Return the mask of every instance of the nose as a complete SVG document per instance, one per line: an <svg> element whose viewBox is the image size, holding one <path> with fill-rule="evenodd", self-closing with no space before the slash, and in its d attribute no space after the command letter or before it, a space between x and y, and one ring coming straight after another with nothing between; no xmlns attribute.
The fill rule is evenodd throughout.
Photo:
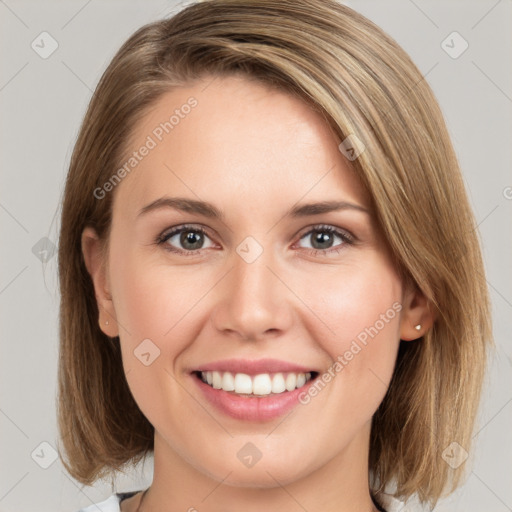
<svg viewBox="0 0 512 512"><path fill-rule="evenodd" d="M292 293L280 273L270 250L265 250L256 260L249 263L237 254L233 254L233 265L230 271L219 284L216 296L216 301L211 318L215 328L219 331L241 339L254 341L265 338L278 336L290 328L293 316Z"/></svg>

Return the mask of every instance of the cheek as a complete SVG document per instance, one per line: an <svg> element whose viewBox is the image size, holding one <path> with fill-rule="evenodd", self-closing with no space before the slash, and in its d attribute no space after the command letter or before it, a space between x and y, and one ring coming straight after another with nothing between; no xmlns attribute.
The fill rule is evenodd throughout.
<svg viewBox="0 0 512 512"><path fill-rule="evenodd" d="M400 303L402 294L400 280L396 273L382 257L376 255L357 264L350 262L345 265L334 268L332 272L325 273L310 273L310 277L303 280L301 295L305 303L311 306L318 323L322 322L330 334L329 338L335 346L355 337L369 327L375 324L390 308L394 311L393 304ZM388 323L397 323L398 315L390 314L396 321Z"/></svg>
<svg viewBox="0 0 512 512"><path fill-rule="evenodd" d="M165 264L153 262L147 255L143 255L132 249L123 251L120 243L111 253L111 262L119 262L110 266L110 278L116 316L119 327L123 364L129 387L135 400L144 414L152 424L158 424L167 403L180 403L180 386L174 385L173 370L174 365L181 352L186 349L190 339L194 339L196 332L191 330L200 328L191 320L205 288L197 286L197 281L191 282L191 275Z"/></svg>
<svg viewBox="0 0 512 512"><path fill-rule="evenodd" d="M181 319L191 312L200 299L206 285L198 286L203 280L200 273L191 274L161 263L157 263L133 250L132 253L127 252L111 270L111 280L114 297L114 304L118 322L125 327L132 337L136 336L158 340L163 340L179 323Z"/></svg>
<svg viewBox="0 0 512 512"><path fill-rule="evenodd" d="M339 362L330 372L337 377L331 379L336 389L343 394L350 392L354 396L367 398L377 404L382 399L392 375L399 345L401 298L401 283L393 269L379 257L360 266L353 265L343 268L330 278L321 281L326 285L314 287L312 282L306 284L303 291L308 294L304 302L314 305L312 309L322 322L313 319L309 326L310 330L316 330L315 340L329 355L333 362Z"/></svg>

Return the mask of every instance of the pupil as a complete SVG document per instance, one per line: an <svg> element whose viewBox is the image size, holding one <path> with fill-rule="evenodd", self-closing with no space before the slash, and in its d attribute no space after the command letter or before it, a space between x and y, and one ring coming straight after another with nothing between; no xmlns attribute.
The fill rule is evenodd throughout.
<svg viewBox="0 0 512 512"><path fill-rule="evenodd" d="M327 243L328 246L329 246L329 242L332 242L332 237L331 233L325 232L316 232L316 236L314 238L313 246L316 248L322 249L329 248L327 247L322 246L318 247L315 247L317 243L318 244Z"/></svg>
<svg viewBox="0 0 512 512"><path fill-rule="evenodd" d="M200 248L202 240L202 234L200 233L190 231L188 232L182 232L180 241L185 248L189 250L196 249ZM192 244L192 247L189 245L188 244ZM199 246L195 246L196 243Z"/></svg>

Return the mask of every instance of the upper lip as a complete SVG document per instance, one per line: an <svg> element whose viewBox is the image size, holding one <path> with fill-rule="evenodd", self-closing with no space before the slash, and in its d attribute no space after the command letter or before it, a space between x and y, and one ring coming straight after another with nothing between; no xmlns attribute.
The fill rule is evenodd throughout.
<svg viewBox="0 0 512 512"><path fill-rule="evenodd" d="M265 373L289 372L302 373L314 372L315 370L290 362L274 359L267 358L258 360L242 359L233 359L221 360L204 364L191 371L225 371L233 373L242 373L250 375L255 375Z"/></svg>

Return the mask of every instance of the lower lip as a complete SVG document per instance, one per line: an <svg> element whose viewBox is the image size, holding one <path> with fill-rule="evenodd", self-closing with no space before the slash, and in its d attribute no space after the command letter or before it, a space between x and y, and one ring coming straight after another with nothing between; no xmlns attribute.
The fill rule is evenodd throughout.
<svg viewBox="0 0 512 512"><path fill-rule="evenodd" d="M237 395L220 389L216 389L204 382L194 374L190 375L197 384L206 398L219 410L229 416L236 419L248 421L266 421L274 419L286 413L299 404L299 395L307 391L314 379L309 380L305 385L292 391L286 391L272 396L252 397L246 397Z"/></svg>

